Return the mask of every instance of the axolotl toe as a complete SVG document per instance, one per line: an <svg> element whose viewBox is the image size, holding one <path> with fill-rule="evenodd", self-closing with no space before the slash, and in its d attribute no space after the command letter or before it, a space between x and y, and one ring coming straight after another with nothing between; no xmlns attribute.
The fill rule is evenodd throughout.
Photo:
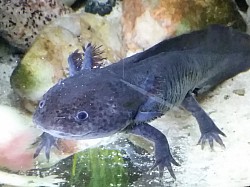
<svg viewBox="0 0 250 187"><path fill-rule="evenodd" d="M207 140L212 148L214 140L224 147L221 137L225 135L215 124L205 111L201 108L195 98L194 94L203 94L225 80L237 74L250 68L250 39L248 35L223 26L212 26L207 29L197 31L164 41L143 52L134 55L104 68L92 69L91 55L87 54L81 65L74 65L73 57L78 51L70 55L69 60L70 76L59 82L45 93L36 110L33 117L34 123L44 131L43 139L35 155L36 157L42 148L46 147L46 153L48 158L50 148L54 143L54 138L77 139L88 139L106 137L120 132L136 134L154 142L155 148L155 163L153 167L158 167L161 177L166 166L171 176L176 178L171 165L179 165L172 155L166 136L157 129L149 125L148 122L163 115L174 106L182 106L196 118L201 132L200 144L204 147ZM91 50L91 44L86 47Z"/></svg>

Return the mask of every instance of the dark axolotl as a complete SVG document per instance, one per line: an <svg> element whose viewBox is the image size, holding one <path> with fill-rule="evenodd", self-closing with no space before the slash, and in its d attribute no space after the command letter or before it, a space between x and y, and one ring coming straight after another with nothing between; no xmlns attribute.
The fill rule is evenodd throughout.
<svg viewBox="0 0 250 187"><path fill-rule="evenodd" d="M171 165L179 165L172 156L166 136L160 131L148 124L148 122L163 115L174 106L182 106L195 117L199 125L201 136L198 142L203 148L207 140L212 148L214 140L224 147L224 143L219 135L226 136L199 105L195 98L194 94L202 94L229 78L250 68L250 36L223 26L211 26L207 29L189 33L161 42L153 47L104 68L93 69L92 46L88 45L85 50L85 57L82 63L76 62L80 53L76 52L69 56L69 64L70 76L59 82L45 93L36 110L33 117L34 123L45 132L41 136L41 141L34 156L38 155L44 146L47 159L52 145L56 145L57 138L72 139L88 139L106 137L121 132L130 133L141 136L153 142L155 146L155 163L153 168L158 167L161 177L166 166L173 179L175 176Z"/></svg>

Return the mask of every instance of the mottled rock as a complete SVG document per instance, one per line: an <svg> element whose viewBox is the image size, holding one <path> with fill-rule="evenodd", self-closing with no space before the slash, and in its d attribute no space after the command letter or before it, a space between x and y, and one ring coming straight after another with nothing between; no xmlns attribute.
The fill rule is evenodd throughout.
<svg viewBox="0 0 250 187"><path fill-rule="evenodd" d="M57 18L64 14L68 13L72 10L66 7L58 0L23 0L19 1L11 0L0 0L0 36L6 39L10 43L14 46L18 47L20 50L25 51L33 42L41 29L46 25Z"/></svg>
<svg viewBox="0 0 250 187"><path fill-rule="evenodd" d="M207 25L215 23L227 25L231 25L242 30L246 30L246 25L238 12L234 3L226 0L213 0L209 1L191 0L162 0L150 1L136 0L132 1L128 0L123 0L123 29L124 41L130 51L135 51L142 48L147 48L164 39L190 31L206 27Z"/></svg>

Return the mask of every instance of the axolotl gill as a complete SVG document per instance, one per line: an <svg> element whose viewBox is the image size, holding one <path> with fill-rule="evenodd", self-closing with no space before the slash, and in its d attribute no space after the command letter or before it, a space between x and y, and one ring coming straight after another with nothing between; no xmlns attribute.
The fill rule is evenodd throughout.
<svg viewBox="0 0 250 187"><path fill-rule="evenodd" d="M68 57L70 76L60 81L45 93L33 116L33 120L37 127L43 130L40 143L34 156L35 158L40 152L44 147L48 159L51 147L56 145L57 138L72 139L89 139L105 137L122 132L144 137L154 143L155 157L155 163L152 168L158 167L162 177L165 166L172 177L176 178L171 165L180 165L172 156L166 136L159 130L147 123L163 115L172 108L178 106L182 107L191 113L197 120L201 134L198 144L203 148L207 141L212 149L214 141L224 146L221 136L226 136L215 124L205 111L201 108L196 100L195 96L203 94L210 90L220 83L231 77L250 68L250 36L228 27L213 25L205 29L193 32L165 40L142 52L123 59L118 62L103 68L93 68L93 58L96 48L89 44L85 49L85 59L77 58L80 54L77 50Z"/></svg>

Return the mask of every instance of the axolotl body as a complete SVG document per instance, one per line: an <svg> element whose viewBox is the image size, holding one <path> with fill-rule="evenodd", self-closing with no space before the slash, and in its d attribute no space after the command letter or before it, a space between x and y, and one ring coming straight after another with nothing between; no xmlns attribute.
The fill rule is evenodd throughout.
<svg viewBox="0 0 250 187"><path fill-rule="evenodd" d="M180 106L191 112L198 122L201 133L201 137L198 142L203 147L207 140L212 148L214 140L224 147L224 143L219 135L226 136L199 105L194 96L203 94L220 83L233 76L250 68L250 36L227 27L215 25L203 30L193 32L163 41L147 50L124 59L107 67L92 69L93 61L91 57L94 48L90 45L86 47L85 58L81 64L76 65L73 56L80 53L75 52L69 56L69 62L70 76L59 82L47 91L40 102L33 117L34 123L44 131L41 142L35 154L36 157L44 146L46 150L46 155L49 159L50 148L55 144L57 138L74 139L88 139L106 137L120 132L131 133L145 138L153 142L155 146L155 163L153 168L158 167L162 177L165 166L173 178L176 178L171 165L179 165L172 156L166 136L160 131L148 124L148 122L163 115L173 107Z"/></svg>

